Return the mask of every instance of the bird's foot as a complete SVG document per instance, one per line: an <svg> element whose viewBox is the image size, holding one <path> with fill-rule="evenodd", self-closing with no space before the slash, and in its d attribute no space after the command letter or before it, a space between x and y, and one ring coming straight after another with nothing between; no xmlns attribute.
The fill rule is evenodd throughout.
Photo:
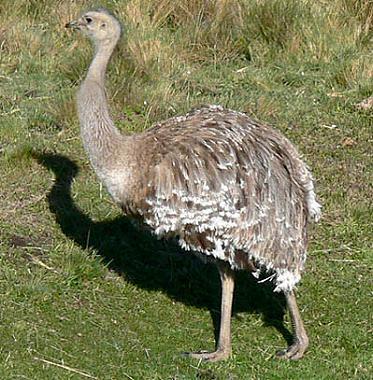
<svg viewBox="0 0 373 380"><path fill-rule="evenodd" d="M185 356L205 361L214 362L226 359L230 356L231 352L230 350L218 349L216 351L212 352L204 351L192 352L188 352L184 353Z"/></svg>
<svg viewBox="0 0 373 380"><path fill-rule="evenodd" d="M298 360L302 358L308 346L308 342L303 342L297 341L288 347L287 349L276 352L276 357L282 359Z"/></svg>

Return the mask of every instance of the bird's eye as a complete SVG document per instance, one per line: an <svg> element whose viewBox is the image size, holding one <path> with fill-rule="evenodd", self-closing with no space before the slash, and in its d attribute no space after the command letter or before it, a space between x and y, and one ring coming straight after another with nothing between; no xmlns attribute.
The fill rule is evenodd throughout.
<svg viewBox="0 0 373 380"><path fill-rule="evenodd" d="M87 24L89 24L93 21L91 17L85 17L85 22L86 20Z"/></svg>

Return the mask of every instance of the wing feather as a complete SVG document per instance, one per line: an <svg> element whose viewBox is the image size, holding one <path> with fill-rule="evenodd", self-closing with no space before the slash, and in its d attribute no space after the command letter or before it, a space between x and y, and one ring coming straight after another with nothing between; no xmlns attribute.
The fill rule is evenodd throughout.
<svg viewBox="0 0 373 380"><path fill-rule="evenodd" d="M293 145L278 132L269 127L257 124L244 114L221 109L202 109L184 117L170 120L147 131L144 141L152 144L153 157L147 177L149 191L145 200L147 207L143 217L158 236L177 235L183 247L229 261L233 266L243 262L242 257L244 251L247 256L247 266L251 258L268 268L283 268L297 270L302 267L305 259L306 243L305 227L308 211L307 194L313 191L312 177Z"/></svg>

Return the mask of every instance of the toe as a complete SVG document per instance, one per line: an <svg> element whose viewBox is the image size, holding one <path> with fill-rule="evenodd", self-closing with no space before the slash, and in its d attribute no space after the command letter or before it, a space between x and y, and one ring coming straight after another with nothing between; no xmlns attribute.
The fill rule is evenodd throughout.
<svg viewBox="0 0 373 380"><path fill-rule="evenodd" d="M283 350L276 352L276 357L280 359L298 360L302 358L307 347L298 343L297 343L290 346L285 350Z"/></svg>
<svg viewBox="0 0 373 380"><path fill-rule="evenodd" d="M214 362L226 359L230 356L230 351L224 350L217 350L213 352L202 351L194 352L184 353L184 355L192 358L205 361Z"/></svg>

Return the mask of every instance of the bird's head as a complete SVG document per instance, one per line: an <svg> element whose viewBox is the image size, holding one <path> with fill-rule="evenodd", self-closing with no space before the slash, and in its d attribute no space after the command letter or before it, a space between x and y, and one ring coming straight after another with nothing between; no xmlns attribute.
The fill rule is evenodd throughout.
<svg viewBox="0 0 373 380"><path fill-rule="evenodd" d="M74 30L78 30L80 31L89 37L96 43L106 43L118 40L120 36L121 32L121 26L117 19L105 9L99 9L86 12L81 17L66 24L66 28L70 28Z"/></svg>

